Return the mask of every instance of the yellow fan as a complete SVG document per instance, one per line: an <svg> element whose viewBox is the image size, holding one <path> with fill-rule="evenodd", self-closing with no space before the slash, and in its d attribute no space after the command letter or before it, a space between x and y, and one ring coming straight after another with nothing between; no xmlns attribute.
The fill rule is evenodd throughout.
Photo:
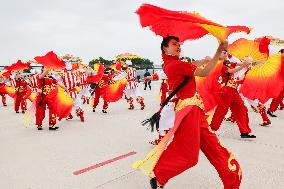
<svg viewBox="0 0 284 189"><path fill-rule="evenodd" d="M275 76L278 71L279 73L281 66L281 56L280 52L269 57L266 63L264 64L260 64L255 66L248 72L246 77L248 78L263 79Z"/></svg>
<svg viewBox="0 0 284 189"><path fill-rule="evenodd" d="M242 38L241 38L232 43L228 48L228 52L232 55L241 60L248 56L252 57L254 61L259 62L264 62L268 59L268 55L259 51L259 43L253 40L249 40Z"/></svg>

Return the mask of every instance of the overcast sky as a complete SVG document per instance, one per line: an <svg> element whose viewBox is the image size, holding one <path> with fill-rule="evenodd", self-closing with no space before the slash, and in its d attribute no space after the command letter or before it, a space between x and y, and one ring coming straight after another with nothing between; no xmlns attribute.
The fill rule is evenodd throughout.
<svg viewBox="0 0 284 189"><path fill-rule="evenodd" d="M0 0L0 22L1 26L0 45L0 56L1 60L0 65L8 65L15 62L18 59L26 60L33 59L35 56L42 55L51 50L55 51L59 56L68 53L78 56L81 56L86 63L92 59L101 56L111 60L114 56L123 52L130 52L150 59L159 64L161 57L161 53L159 49L161 38L156 36L147 28L142 29L139 22L138 16L134 13L142 3L148 3L172 10L197 11L205 17L223 25L244 25L255 28L250 35L240 34L236 34L230 38L231 42L240 37L252 38L266 35L270 35L284 39L284 24L283 19L284 1L282 0L211 0L143 0L71 0ZM213 54L217 46L217 41L211 36L206 36L199 40L186 42L183 47L184 54L191 57L198 58Z"/></svg>

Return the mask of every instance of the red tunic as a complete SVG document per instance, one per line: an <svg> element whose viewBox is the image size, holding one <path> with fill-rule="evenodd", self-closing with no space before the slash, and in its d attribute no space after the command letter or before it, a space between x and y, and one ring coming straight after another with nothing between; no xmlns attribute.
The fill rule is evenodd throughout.
<svg viewBox="0 0 284 189"><path fill-rule="evenodd" d="M174 56L163 55L164 67L163 69L166 74L168 78L169 90L174 90L177 86L181 84L186 76L190 76L190 79L188 83L182 88L177 92L176 96L180 99L184 99L189 98L194 96L196 92L196 84L194 74L196 69L195 65L189 62L185 62L181 61L178 57Z"/></svg>
<svg viewBox="0 0 284 189"><path fill-rule="evenodd" d="M27 84L28 86L27 82L22 79L19 79L15 80L15 87L16 93L26 93L27 91Z"/></svg>
<svg viewBox="0 0 284 189"><path fill-rule="evenodd" d="M53 78L47 77L45 77L41 79L40 80L38 75L37 77L38 81L37 82L37 86L39 93L42 93L42 90L44 95L48 95L53 89L55 89L57 82L57 80ZM44 79L44 82L43 81ZM43 85L44 84L44 87Z"/></svg>

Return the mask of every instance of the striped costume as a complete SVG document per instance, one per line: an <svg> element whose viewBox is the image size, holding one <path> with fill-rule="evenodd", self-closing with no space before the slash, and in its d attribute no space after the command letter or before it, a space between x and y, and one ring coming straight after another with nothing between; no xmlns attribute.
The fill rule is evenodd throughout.
<svg viewBox="0 0 284 189"><path fill-rule="evenodd" d="M84 105L85 103L89 104L89 100L91 96L90 92L90 88L89 84L87 80L87 74L85 73L81 73L79 77L80 88L81 90L80 92L81 96L81 97L83 100Z"/></svg>
<svg viewBox="0 0 284 189"><path fill-rule="evenodd" d="M125 94L128 102L130 106L129 109L134 109L133 100L133 98L136 98L137 102L141 105L141 109L143 110L145 106L144 102L144 98L143 98L141 93L138 87L138 84L136 80L136 69L131 67L128 67L126 71L127 76L126 78L128 82L127 83L125 90Z"/></svg>
<svg viewBox="0 0 284 189"><path fill-rule="evenodd" d="M82 109L82 101L80 92L78 86L79 88L80 83L79 82L79 77L71 71L66 71L62 77L63 83L69 92L69 95L73 98L74 102L74 107L76 111L77 116L80 117L80 118L83 123L84 119L83 114L84 113ZM70 114L68 118L68 119L72 119L73 117L71 113Z"/></svg>

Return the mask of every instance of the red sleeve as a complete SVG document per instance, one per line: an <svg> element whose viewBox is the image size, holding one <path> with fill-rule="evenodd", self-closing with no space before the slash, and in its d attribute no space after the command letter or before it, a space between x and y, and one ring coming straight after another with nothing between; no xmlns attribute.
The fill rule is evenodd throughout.
<svg viewBox="0 0 284 189"><path fill-rule="evenodd" d="M230 67L231 69L236 68L237 64L236 62L231 62L231 66Z"/></svg>
<svg viewBox="0 0 284 189"><path fill-rule="evenodd" d="M159 80L159 77L157 73L156 73L152 75L153 80Z"/></svg>
<svg viewBox="0 0 284 189"><path fill-rule="evenodd" d="M57 84L59 82L54 78L52 78L52 82L53 84Z"/></svg>
<svg viewBox="0 0 284 189"><path fill-rule="evenodd" d="M221 72L222 74L227 73L228 68L229 69L227 66L223 66L221 70Z"/></svg>

